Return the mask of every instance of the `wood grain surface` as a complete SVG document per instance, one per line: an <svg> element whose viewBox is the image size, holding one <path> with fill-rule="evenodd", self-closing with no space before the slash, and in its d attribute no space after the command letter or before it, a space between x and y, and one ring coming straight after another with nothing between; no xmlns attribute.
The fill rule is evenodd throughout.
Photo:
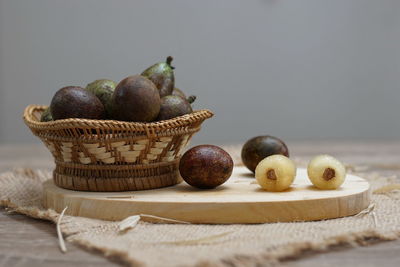
<svg viewBox="0 0 400 267"><path fill-rule="evenodd" d="M61 212L64 208L69 207L65 214L107 220L122 220L132 215L145 214L194 223L219 224L240 223L257 223L280 222L307 221L336 218L357 214L369 206L370 200L370 184L360 177L348 174L343 185L336 190L319 190L311 185L305 168L298 168L296 177L291 187L283 192L268 192L261 189L255 181L251 172L245 166L236 166L230 179L221 186L210 190L203 190L194 188L183 182L178 185L158 189L121 192L90 192L66 190L57 186L50 180L44 183L44 193L43 202L45 207Z"/></svg>
<svg viewBox="0 0 400 267"><path fill-rule="evenodd" d="M119 262L111 262L95 252L88 252L67 242L68 254L61 253L58 247L55 225L45 221L30 218L0 209L0 267L17 266L118 266ZM317 153L329 153L348 163L363 166L368 166L368 171L376 171L383 175L389 176L394 175L400 176L400 141L375 142L347 141L334 142L323 141L317 142L288 142L293 157L308 160ZM338 247L327 253L306 253L299 259L288 259L282 264L286 266L302 267L319 266L361 266L365 267L374 266L399 266L400 240L399 241L385 242L366 247ZM45 168L53 168L54 164L48 152L40 145L0 145L0 172L20 167Z"/></svg>

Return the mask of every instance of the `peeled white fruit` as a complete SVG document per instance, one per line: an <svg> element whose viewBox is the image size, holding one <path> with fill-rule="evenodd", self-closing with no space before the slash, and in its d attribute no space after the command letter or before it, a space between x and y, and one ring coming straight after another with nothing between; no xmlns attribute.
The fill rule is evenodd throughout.
<svg viewBox="0 0 400 267"><path fill-rule="evenodd" d="M264 190L271 191L283 191L289 188L293 182L296 175L296 167L293 161L287 157L282 155L272 155L260 161L255 170L255 176L258 183Z"/></svg>
<svg viewBox="0 0 400 267"><path fill-rule="evenodd" d="M309 179L313 184L316 187L320 189L336 189L342 185L345 179L346 175L346 170L344 166L340 161L333 157L328 155L319 155L312 159L309 164L307 170Z"/></svg>

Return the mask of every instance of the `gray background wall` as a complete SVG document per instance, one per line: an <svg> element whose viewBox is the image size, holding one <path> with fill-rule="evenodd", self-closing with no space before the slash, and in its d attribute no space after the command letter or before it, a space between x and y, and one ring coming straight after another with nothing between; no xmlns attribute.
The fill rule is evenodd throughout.
<svg viewBox="0 0 400 267"><path fill-rule="evenodd" d="M0 142L36 142L22 122L21 115L25 106L32 103L47 104L56 90L67 85L85 85L96 78L107 77L118 81L129 75L139 73L146 67L172 54L175 58L177 86L198 97L196 108L211 108L217 116L206 123L195 142L239 142L252 136L265 133L292 139L334 138L338 139L373 138L400 138L400 0L338 0L332 1L310 0L198 1L176 0L172 1L40 0L0 0Z"/></svg>

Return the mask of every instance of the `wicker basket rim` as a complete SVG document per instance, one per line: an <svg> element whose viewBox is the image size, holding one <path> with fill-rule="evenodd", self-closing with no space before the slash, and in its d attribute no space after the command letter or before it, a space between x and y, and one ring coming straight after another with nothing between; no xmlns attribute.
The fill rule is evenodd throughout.
<svg viewBox="0 0 400 267"><path fill-rule="evenodd" d="M30 105L25 108L23 116L24 121L29 127L42 130L54 130L70 128L97 128L115 130L124 130L145 131L154 130L152 131L183 127L204 121L206 119L211 118L214 114L209 110L205 109L193 111L192 113L171 119L158 122L142 123L144 122L130 122L111 120L97 120L73 118L47 122L41 122L36 119L34 115L35 112L39 112L44 110L49 106L41 105Z"/></svg>

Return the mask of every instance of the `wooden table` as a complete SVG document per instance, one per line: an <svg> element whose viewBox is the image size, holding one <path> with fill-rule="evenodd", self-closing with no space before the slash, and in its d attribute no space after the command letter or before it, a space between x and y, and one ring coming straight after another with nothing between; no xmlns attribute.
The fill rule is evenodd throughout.
<svg viewBox="0 0 400 267"><path fill-rule="evenodd" d="M67 242L68 250L66 254L61 253L58 247L55 225L51 223L8 212L0 208L0 267L20 266L116 266L120 263L110 261L95 252L88 252ZM400 176L400 141L371 142L324 142L288 142L292 156L303 158L307 160L315 154L328 153L337 156L346 163L371 166L384 175L395 175ZM308 253L300 259L293 260L288 258L282 265L299 267L320 266L364 266L399 266L400 258L400 241L392 241L384 242L367 247L345 248L338 248L329 253L320 254ZM0 150L0 172L11 170L16 167L47 168L53 168L51 156L41 145L1 145ZM383 166L378 164L387 164Z"/></svg>

